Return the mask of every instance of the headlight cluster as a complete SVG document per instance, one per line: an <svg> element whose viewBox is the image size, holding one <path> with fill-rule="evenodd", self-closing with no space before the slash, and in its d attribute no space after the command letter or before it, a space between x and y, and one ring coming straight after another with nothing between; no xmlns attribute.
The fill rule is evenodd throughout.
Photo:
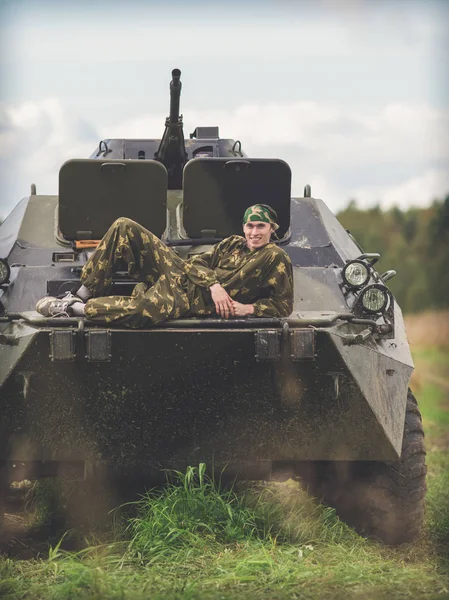
<svg viewBox="0 0 449 600"><path fill-rule="evenodd" d="M10 273L10 269L6 259L0 259L0 285L2 285L7 282L9 281Z"/></svg>
<svg viewBox="0 0 449 600"><path fill-rule="evenodd" d="M383 285L376 283L369 284L372 274L372 264L360 258L349 262L344 267L342 273L343 281L347 287L358 293L356 305L360 306L365 311L372 314L379 314L383 312L387 309L389 303L390 295L387 288Z"/></svg>

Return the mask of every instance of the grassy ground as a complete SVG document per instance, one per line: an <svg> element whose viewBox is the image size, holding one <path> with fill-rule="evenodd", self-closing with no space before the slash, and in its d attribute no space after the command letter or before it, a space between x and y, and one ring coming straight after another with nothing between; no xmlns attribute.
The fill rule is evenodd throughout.
<svg viewBox="0 0 449 600"><path fill-rule="evenodd" d="M425 348L428 350L432 348L448 348L449 344L449 310L441 310L439 311L429 311L417 314L407 315L405 319L406 321L407 334L412 347L421 349Z"/></svg>
<svg viewBox="0 0 449 600"><path fill-rule="evenodd" d="M449 350L421 347L414 352L418 371L413 380L425 423L429 469L426 526L421 539L413 544L392 549L362 538L338 519L332 509L317 504L293 482L267 486L255 491L236 493L219 489L205 478L201 467L179 475L178 485L169 487L162 493L144 496L131 519L123 519L110 534L108 543L95 544L89 538L81 550L69 552L56 543L40 558L21 560L5 556L0 559L0 597L12 600L37 598L60 599L153 599L310 598L449 598L449 390L435 382L448 380Z"/></svg>

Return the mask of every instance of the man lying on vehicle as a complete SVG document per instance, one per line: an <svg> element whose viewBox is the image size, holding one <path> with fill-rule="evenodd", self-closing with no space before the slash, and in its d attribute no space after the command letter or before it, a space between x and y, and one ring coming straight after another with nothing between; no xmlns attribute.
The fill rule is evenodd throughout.
<svg viewBox="0 0 449 600"><path fill-rule="evenodd" d="M231 317L286 317L293 311L293 281L291 261L284 250L271 241L271 237L278 228L276 212L269 205L257 204L246 209L243 219L244 236L232 235L213 246L209 251L184 260L152 233L137 223L127 218L118 218L109 229L83 268L81 276L81 286L75 295L69 294L61 299L46 297L38 301L35 309L45 317L68 316L82 317L138 328L155 325L170 319L185 317L203 317L215 314L226 319ZM139 281L130 296L107 296L113 274L118 271L127 271L129 276Z"/></svg>

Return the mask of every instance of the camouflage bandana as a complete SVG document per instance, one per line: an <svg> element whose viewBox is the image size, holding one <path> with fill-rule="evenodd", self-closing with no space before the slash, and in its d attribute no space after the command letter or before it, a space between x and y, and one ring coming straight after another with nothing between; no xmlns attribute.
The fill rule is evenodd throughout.
<svg viewBox="0 0 449 600"><path fill-rule="evenodd" d="M263 204L257 204L250 207L245 211L243 219L243 225L251 221L257 221L269 223L272 225L275 231L280 227L276 222L277 217L277 213L270 206Z"/></svg>

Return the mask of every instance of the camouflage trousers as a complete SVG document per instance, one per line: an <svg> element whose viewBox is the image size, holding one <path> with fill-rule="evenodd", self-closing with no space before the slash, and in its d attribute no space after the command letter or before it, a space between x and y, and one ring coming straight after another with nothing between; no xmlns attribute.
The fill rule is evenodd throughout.
<svg viewBox="0 0 449 600"><path fill-rule="evenodd" d="M102 320L135 328L158 324L170 318L179 318L185 316L194 316L200 308L202 314L211 314L215 309L209 292L200 290L188 280L185 271L185 261L149 231L136 222L126 218L120 218L113 223L83 268L80 281L92 292L93 296L86 304L85 315L89 320ZM125 271L131 277L139 281L135 287L131 296L107 296L112 280L112 275L118 271Z"/></svg>

